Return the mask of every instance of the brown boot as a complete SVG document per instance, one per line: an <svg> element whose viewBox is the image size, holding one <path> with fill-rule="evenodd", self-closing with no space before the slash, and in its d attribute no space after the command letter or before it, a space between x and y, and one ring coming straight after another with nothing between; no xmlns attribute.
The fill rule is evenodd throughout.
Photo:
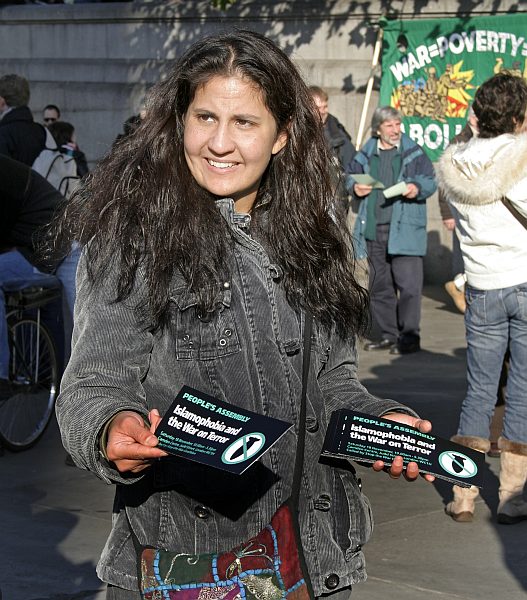
<svg viewBox="0 0 527 600"><path fill-rule="evenodd" d="M527 444L518 442L512 442L504 438L499 438L499 444L501 451L500 461L501 465L500 472L499 502L497 518L499 524L513 524L527 519L527 503L523 496L523 489L527 480Z"/></svg>
<svg viewBox="0 0 527 600"><path fill-rule="evenodd" d="M475 486L465 487L454 485L453 488L454 499L446 505L445 511L455 522L471 522L473 518L475 506L475 501L479 494L479 488Z"/></svg>
<svg viewBox="0 0 527 600"><path fill-rule="evenodd" d="M475 501L479 494L479 490L476 486L462 487L454 484L453 489L454 499L446 505L445 511L455 522L472 522L475 508ZM455 435L450 440L454 442L484 453L488 452L490 445L489 440L475 436L465 436Z"/></svg>

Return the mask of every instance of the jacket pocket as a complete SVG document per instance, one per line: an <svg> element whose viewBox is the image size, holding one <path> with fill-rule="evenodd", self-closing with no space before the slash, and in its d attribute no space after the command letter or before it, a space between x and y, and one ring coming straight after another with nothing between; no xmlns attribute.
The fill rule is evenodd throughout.
<svg viewBox="0 0 527 600"><path fill-rule="evenodd" d="M373 529L373 519L371 507L368 498L361 492L361 485L355 474L354 470L350 464L350 468L334 468L334 511L333 509L335 538L345 556L345 560L350 560L353 555L360 551L363 545L370 539Z"/></svg>
<svg viewBox="0 0 527 600"><path fill-rule="evenodd" d="M171 299L174 304L174 312L172 316L172 323L175 328L176 344L176 360L211 360L239 352L241 348L233 312L231 308L231 294L230 289L225 290L219 297L215 311L205 317L199 316L197 296L185 288L179 288L173 292Z"/></svg>
<svg viewBox="0 0 527 600"><path fill-rule="evenodd" d="M205 318L199 315L196 295L185 288L174 290L171 299L174 305L174 310L172 316L172 323L175 328L176 344L176 360L211 360L239 352L241 348L234 317L230 304L231 298L230 290L225 290L219 298L216 310Z"/></svg>

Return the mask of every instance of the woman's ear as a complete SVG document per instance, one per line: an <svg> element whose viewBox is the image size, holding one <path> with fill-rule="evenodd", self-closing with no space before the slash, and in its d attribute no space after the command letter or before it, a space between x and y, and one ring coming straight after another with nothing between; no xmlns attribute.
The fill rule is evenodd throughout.
<svg viewBox="0 0 527 600"><path fill-rule="evenodd" d="M274 155L278 153L286 144L288 140L288 131L286 130L281 130L283 131L279 133L275 142L272 149L272 154Z"/></svg>
<svg viewBox="0 0 527 600"><path fill-rule="evenodd" d="M527 131L527 114L522 121L517 120L519 119L513 118L514 126L514 133L521 133L525 131Z"/></svg>

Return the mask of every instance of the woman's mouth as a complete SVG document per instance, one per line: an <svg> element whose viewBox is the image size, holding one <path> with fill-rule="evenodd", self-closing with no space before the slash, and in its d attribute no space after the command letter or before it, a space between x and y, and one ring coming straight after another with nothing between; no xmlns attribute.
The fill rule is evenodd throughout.
<svg viewBox="0 0 527 600"><path fill-rule="evenodd" d="M223 169L225 169L230 168L236 166L237 163L233 162L228 162L216 161L211 159L207 159L207 162L212 166L216 168Z"/></svg>

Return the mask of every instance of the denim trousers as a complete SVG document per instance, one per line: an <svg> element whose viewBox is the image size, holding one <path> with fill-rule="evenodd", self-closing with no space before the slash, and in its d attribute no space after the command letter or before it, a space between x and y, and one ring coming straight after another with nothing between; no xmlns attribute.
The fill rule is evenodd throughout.
<svg viewBox="0 0 527 600"><path fill-rule="evenodd" d="M74 242L71 251L58 266L56 270L56 276L61 282L63 287L62 302L62 309L64 325L64 366L66 366L71 352L71 340L73 328L73 323L74 307L76 296L76 272L81 253L81 248L78 243Z"/></svg>
<svg viewBox="0 0 527 600"><path fill-rule="evenodd" d="M507 384L504 419L503 436L510 441L527 443L527 282L519 285L495 290L480 290L466 286L467 309L465 315L465 321L467 344L467 393L462 405L458 434L465 436L476 436L488 439L491 421L495 406L503 359L508 346L510 350L510 365Z"/></svg>
<svg viewBox="0 0 527 600"><path fill-rule="evenodd" d="M420 331L421 303L423 283L423 258L418 256L388 255L389 225L377 225L376 232L376 240L367 240L368 257L370 261L369 288L371 296L371 307L372 315L378 325L381 332L381 338L395 342L400 337L419 337Z"/></svg>
<svg viewBox="0 0 527 600"><path fill-rule="evenodd" d="M23 288L33 279L42 277L42 275L19 251L14 249L0 254L0 379L8 379L9 354L4 286L9 283L10 289Z"/></svg>

